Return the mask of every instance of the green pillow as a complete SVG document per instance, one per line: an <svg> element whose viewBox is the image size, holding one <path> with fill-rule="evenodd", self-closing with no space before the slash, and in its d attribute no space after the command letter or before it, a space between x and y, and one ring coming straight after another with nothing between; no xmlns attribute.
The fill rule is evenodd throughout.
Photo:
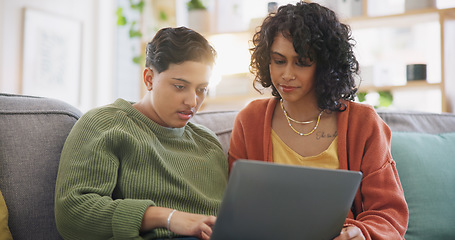
<svg viewBox="0 0 455 240"><path fill-rule="evenodd" d="M409 209L409 222L408 229L405 236L406 240L425 239L453 239L455 235L455 132L439 134L432 134L408 132L392 132L392 144L391 149L392 155L397 164L397 168Z"/></svg>

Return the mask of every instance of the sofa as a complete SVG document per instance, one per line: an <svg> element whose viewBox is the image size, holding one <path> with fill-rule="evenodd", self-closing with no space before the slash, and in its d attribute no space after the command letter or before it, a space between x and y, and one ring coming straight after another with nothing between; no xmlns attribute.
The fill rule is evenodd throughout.
<svg viewBox="0 0 455 240"><path fill-rule="evenodd" d="M61 239L56 228L54 217L54 188L61 149L68 134L74 124L82 114L77 108L61 101L48 98L9 94L0 94L0 187L9 211L9 227L14 239ZM379 111L377 112L392 129L392 154L397 164L398 170L410 211L409 227L405 239L455 239L455 114L449 114ZM230 134L237 111L199 112L191 121L205 125L216 133L226 153L228 149Z"/></svg>

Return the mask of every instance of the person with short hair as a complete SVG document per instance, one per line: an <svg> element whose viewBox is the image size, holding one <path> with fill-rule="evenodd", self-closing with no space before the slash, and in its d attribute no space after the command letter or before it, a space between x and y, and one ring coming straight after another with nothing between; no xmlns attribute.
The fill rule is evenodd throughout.
<svg viewBox="0 0 455 240"><path fill-rule="evenodd" d="M204 126L189 122L200 107L207 93L207 88L216 53L213 48L201 34L184 27L165 28L158 31L146 49L146 66L142 75L147 91L141 100L135 103L120 99L109 105L90 110L79 119L68 136L62 151L56 186L55 201L55 214L58 230L65 239L158 239L190 236L194 239L209 239L216 220L216 216L227 183L228 165L223 149L215 134Z"/></svg>

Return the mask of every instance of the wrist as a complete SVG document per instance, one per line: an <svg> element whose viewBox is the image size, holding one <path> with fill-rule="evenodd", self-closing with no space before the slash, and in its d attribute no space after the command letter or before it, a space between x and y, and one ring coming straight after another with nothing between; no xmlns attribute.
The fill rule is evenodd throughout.
<svg viewBox="0 0 455 240"><path fill-rule="evenodd" d="M160 207L152 206L151 206L147 208L145 212L142 220L141 231L146 231L157 228L166 228L168 227L167 222L167 220L170 214L173 210L174 209Z"/></svg>
<svg viewBox="0 0 455 240"><path fill-rule="evenodd" d="M169 240L170 239L172 238L171 233L172 232L171 229L171 221L172 217L177 210L175 209L173 209L169 214L167 220L167 228L169 236Z"/></svg>

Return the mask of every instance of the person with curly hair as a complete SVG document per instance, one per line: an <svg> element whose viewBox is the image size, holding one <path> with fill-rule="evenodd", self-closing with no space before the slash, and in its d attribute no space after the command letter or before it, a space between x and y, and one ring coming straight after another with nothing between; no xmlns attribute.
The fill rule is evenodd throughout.
<svg viewBox="0 0 455 240"><path fill-rule="evenodd" d="M227 182L228 172L228 163L221 145L214 133L204 126L188 121L195 115L205 98L216 52L204 37L198 33L185 27L160 29L147 45L146 52L146 65L142 75L147 92L138 102L130 102L120 98L111 104L90 110L81 117L71 131L63 147L56 184L55 203L55 215L57 227L64 239L209 239Z"/></svg>
<svg viewBox="0 0 455 240"><path fill-rule="evenodd" d="M254 35L252 41L250 70L255 76L255 88L259 91L258 83L264 88L271 88L273 97L253 101L240 111L236 118L230 141L229 158L230 169L237 159L259 160L276 163L358 171L363 173L362 181L341 233L334 239L403 239L408 223L408 210L394 160L392 158L390 149L391 131L371 106L353 102L357 91L356 82L358 78L359 65L353 52L354 43L349 26L340 22L333 11L316 3L299 2L282 6L267 17Z"/></svg>

